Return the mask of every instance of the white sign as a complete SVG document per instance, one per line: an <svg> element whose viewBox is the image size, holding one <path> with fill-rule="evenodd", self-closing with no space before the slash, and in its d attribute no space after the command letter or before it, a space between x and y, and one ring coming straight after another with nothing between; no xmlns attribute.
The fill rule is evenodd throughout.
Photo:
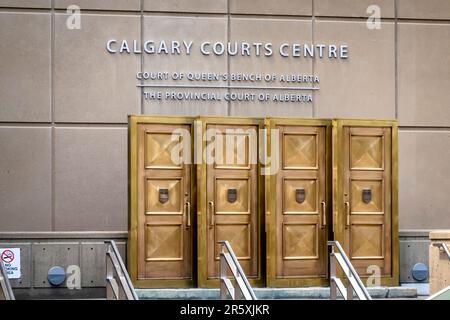
<svg viewBox="0 0 450 320"><path fill-rule="evenodd" d="M1 248L0 251L0 258L3 263L7 275L9 279L16 279L21 278L21 274L20 253L20 248Z"/></svg>

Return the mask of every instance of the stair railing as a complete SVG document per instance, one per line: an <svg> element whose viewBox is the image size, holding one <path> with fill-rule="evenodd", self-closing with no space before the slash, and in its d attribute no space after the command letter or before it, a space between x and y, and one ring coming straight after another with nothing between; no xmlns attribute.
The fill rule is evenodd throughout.
<svg viewBox="0 0 450 320"><path fill-rule="evenodd" d="M15 300L15 297L6 272L6 269L3 264L3 260L2 262L0 258L0 300Z"/></svg>
<svg viewBox="0 0 450 320"><path fill-rule="evenodd" d="M328 241L328 246L331 246L330 261L330 296L331 300L337 300L337 289L340 292L345 300L353 300L353 293L355 293L359 300L372 300L372 299L346 254L338 241ZM337 277L337 265L339 265L347 279L348 284L346 288L342 280ZM334 250L337 249L337 252Z"/></svg>
<svg viewBox="0 0 450 320"><path fill-rule="evenodd" d="M448 244L441 242L437 242L439 243L433 243L433 246L438 247L440 251L440 252L444 252L447 256L449 259L450 261L450 250L447 245Z"/></svg>
<svg viewBox="0 0 450 320"><path fill-rule="evenodd" d="M107 296L107 300L138 300L138 297L135 291L117 247L114 240L109 240L104 242L109 245L106 252L106 278Z"/></svg>

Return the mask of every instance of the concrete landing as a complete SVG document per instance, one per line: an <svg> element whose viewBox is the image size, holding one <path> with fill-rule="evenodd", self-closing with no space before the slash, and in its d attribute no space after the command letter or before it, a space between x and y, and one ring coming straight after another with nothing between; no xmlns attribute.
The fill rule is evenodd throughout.
<svg viewBox="0 0 450 320"><path fill-rule="evenodd" d="M219 300L219 289L210 289L192 288L190 289L135 289L140 299L175 299L198 300ZM253 288L258 299L265 299L269 300L276 299L330 299L330 291L329 287L310 287L308 288ZM369 293L373 299L412 299L417 298L417 289L408 287L372 287L368 289Z"/></svg>

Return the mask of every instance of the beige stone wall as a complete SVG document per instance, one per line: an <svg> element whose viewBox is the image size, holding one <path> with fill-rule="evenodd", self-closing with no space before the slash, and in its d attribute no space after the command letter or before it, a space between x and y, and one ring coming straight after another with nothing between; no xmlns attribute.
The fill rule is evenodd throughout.
<svg viewBox="0 0 450 320"><path fill-rule="evenodd" d="M127 114L150 114L260 116L291 116L309 118L395 118L399 120L400 229L429 229L449 227L450 152L450 4L448 0L142 0L0 0L0 231L42 231L127 230ZM172 71L182 68L218 72L243 72L312 73L320 76L320 88L311 104L205 103L157 103L145 101L136 85L136 71L160 68ZM333 61L322 59L297 61L276 56L264 59L188 56L155 58L144 55L111 55L105 51L105 42L112 37L119 39L183 39L225 41L268 41L277 44L284 42L345 43L349 45L349 59ZM69 30L66 26L66 6L77 4L82 8L81 30ZM367 9L371 4L381 7L381 30L371 30L366 27Z"/></svg>

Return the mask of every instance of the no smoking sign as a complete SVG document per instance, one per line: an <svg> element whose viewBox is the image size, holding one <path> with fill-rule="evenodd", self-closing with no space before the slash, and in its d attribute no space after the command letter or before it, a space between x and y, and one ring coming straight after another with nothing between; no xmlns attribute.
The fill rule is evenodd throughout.
<svg viewBox="0 0 450 320"><path fill-rule="evenodd" d="M10 263L14 261L14 253L10 250L6 250L2 252L1 257L2 261L5 263Z"/></svg>
<svg viewBox="0 0 450 320"><path fill-rule="evenodd" d="M6 273L9 279L17 279L21 277L20 253L20 248L1 248L0 251L0 258L5 268Z"/></svg>

